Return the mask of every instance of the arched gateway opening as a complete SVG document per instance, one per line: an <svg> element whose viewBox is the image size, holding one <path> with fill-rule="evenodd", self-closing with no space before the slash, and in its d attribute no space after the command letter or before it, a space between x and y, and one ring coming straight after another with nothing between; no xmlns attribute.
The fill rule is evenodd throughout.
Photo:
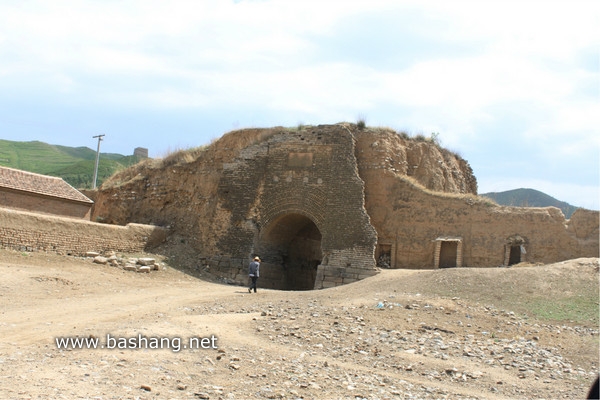
<svg viewBox="0 0 600 400"><path fill-rule="evenodd" d="M322 235L315 223L307 217L298 213L293 213L281 216L270 223L261 234L257 248L262 260L261 267L261 278L263 286L282 290L314 290L317 268L322 259L321 241Z"/></svg>

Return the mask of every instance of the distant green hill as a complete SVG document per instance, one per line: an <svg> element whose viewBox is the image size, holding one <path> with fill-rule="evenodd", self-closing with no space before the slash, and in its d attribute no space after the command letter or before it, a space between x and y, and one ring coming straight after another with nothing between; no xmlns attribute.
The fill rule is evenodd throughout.
<svg viewBox="0 0 600 400"><path fill-rule="evenodd" d="M486 193L479 195L490 198L500 205L526 207L544 207L553 206L561 209L566 218L569 219L573 213L578 207L574 206L562 201L560 201L544 193L533 189L522 188L501 192L494 192Z"/></svg>
<svg viewBox="0 0 600 400"><path fill-rule="evenodd" d="M96 151L86 147L72 147L53 145L38 141L26 142L9 141L0 139L0 166L9 167L31 172L60 177L76 188L91 188L93 178L96 155ZM127 156L111 153L100 153L97 183L98 187L107 178L119 170L141 161L137 156Z"/></svg>

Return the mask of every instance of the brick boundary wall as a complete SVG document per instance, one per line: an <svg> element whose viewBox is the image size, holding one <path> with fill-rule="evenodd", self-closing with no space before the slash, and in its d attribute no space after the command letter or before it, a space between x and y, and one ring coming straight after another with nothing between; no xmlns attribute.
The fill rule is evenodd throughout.
<svg viewBox="0 0 600 400"><path fill-rule="evenodd" d="M129 223L125 226L110 225L64 217L50 216L46 215L0 208L0 248L13 249L23 251L39 251L54 252L59 254L82 255L89 251L101 252L106 251L115 251L129 253L141 252L157 246L166 240L167 232L164 228L155 226Z"/></svg>

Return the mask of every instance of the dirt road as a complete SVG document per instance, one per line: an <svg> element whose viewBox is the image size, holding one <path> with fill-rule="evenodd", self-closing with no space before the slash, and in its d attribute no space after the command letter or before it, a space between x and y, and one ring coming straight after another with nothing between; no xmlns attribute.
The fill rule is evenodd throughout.
<svg viewBox="0 0 600 400"><path fill-rule="evenodd" d="M206 282L166 266L149 274L131 272L81 259L40 253L22 253L0 249L0 398L197 399L299 398L312 399L344 399L447 398L452 399L583 398L598 371L598 321L550 322L511 309L498 293L519 293L534 298L526 289L539 285L554 285L552 290L563 290L557 285L576 276L579 282L592 288L598 283L598 259L583 259L549 266L506 269L417 271L387 270L372 278L342 287L318 291L292 292L262 290L250 295L245 288ZM87 339L88 348L60 348L56 341L71 338ZM483 302L471 297L479 293L491 292L492 285L495 295ZM515 307L524 299L513 299Z"/></svg>

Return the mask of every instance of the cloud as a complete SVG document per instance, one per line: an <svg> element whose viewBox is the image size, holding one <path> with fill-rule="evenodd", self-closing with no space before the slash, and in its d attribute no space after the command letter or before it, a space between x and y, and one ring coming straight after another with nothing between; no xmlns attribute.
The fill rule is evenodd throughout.
<svg viewBox="0 0 600 400"><path fill-rule="evenodd" d="M564 172L575 166L578 185L598 185L597 168L600 116L598 54L600 46L599 7L595 2L575 1L564 2L440 1L385 0L333 2L279 1L141 1L39 1L0 2L0 120L20 137L61 129L54 136L85 128L126 133L145 140L151 131L156 137L173 126L179 142L195 144L204 133L197 125L202 124L213 138L216 130L236 127L331 123L365 117L368 124L388 126L417 133L439 132L443 144L464 155L476 169L480 183L511 170L510 165L523 165L518 172L546 182L545 170L564 180Z"/></svg>

